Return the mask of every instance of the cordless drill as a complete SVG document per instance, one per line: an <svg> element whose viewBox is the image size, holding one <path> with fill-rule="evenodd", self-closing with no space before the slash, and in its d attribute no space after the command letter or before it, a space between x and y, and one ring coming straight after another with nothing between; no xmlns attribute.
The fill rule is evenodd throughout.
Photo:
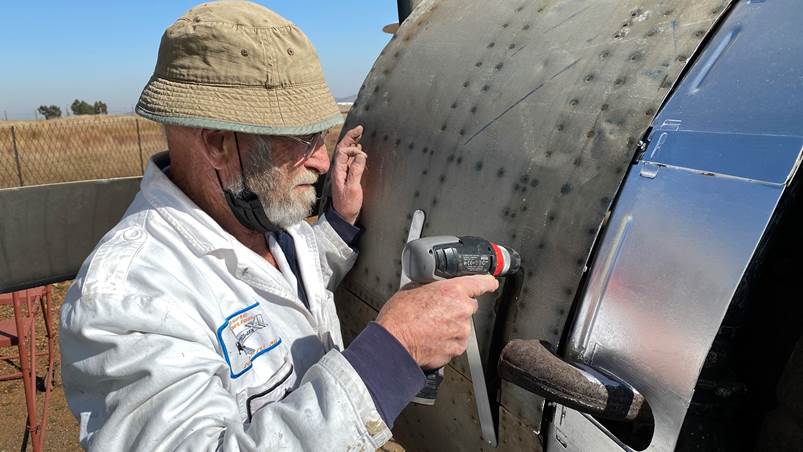
<svg viewBox="0 0 803 452"><path fill-rule="evenodd" d="M414 240L407 243L402 254L402 268L410 280L420 284L466 275L489 274L496 277L500 277L515 273L520 268L521 258L515 250L478 237L466 236L461 237L449 236L434 236Z"/></svg>
<svg viewBox="0 0 803 452"><path fill-rule="evenodd" d="M487 274L500 277L515 273L520 269L521 257L515 250L478 237L433 236L412 240L407 243L402 254L402 270L409 280L420 284L424 284L439 280L468 275ZM443 368L426 373L426 385L413 400L416 404L433 405L437 396L437 389L443 378ZM474 380L481 379L484 388L484 377L481 373L481 364L477 355L480 376L471 375ZM472 336L471 340L476 344L476 337Z"/></svg>

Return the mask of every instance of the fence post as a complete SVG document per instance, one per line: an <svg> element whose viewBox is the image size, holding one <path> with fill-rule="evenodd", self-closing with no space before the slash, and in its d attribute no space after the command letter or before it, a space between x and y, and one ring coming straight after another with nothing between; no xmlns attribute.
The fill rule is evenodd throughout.
<svg viewBox="0 0 803 452"><path fill-rule="evenodd" d="M135 122L136 126L137 136L139 152L139 157L141 172L144 176L144 170L143 153L141 139L140 129L139 122L138 118L135 118Z"/></svg>
<svg viewBox="0 0 803 452"><path fill-rule="evenodd" d="M12 141L12 145L14 153L16 164L16 168L18 173L18 177L20 186L24 186L18 150L17 145L16 137L15 126L11 126Z"/></svg>

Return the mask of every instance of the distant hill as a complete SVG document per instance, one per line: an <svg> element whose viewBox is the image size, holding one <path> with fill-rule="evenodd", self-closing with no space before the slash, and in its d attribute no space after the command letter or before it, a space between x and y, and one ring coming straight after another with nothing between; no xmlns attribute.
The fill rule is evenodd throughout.
<svg viewBox="0 0 803 452"><path fill-rule="evenodd" d="M353 102L356 100L357 96L356 94L348 96L334 99L339 103L346 103Z"/></svg>

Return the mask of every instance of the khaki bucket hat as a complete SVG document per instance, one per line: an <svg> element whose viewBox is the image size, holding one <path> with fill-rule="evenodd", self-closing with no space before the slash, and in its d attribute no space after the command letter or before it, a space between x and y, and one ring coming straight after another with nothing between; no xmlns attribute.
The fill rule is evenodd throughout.
<svg viewBox="0 0 803 452"><path fill-rule="evenodd" d="M305 35L292 23L263 6L243 1L221 1L207 3L194 7L167 29L162 37L155 71L142 93L136 107L136 113L146 118L166 124L274 135L300 135L318 132L342 123L343 118L327 85L315 50Z"/></svg>

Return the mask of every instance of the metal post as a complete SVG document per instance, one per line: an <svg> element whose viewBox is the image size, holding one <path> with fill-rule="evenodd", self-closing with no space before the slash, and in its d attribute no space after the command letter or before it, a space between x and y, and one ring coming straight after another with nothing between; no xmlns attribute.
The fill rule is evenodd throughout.
<svg viewBox="0 0 803 452"><path fill-rule="evenodd" d="M11 126L12 141L12 145L16 163L16 168L18 173L18 177L20 186L24 186L23 178L22 175L19 155L17 145L15 126Z"/></svg>
<svg viewBox="0 0 803 452"><path fill-rule="evenodd" d="M144 170L143 153L141 139L140 129L139 122L138 118L135 118L136 129L137 133L137 137L139 152L139 158L141 170L141 172L144 176Z"/></svg>

